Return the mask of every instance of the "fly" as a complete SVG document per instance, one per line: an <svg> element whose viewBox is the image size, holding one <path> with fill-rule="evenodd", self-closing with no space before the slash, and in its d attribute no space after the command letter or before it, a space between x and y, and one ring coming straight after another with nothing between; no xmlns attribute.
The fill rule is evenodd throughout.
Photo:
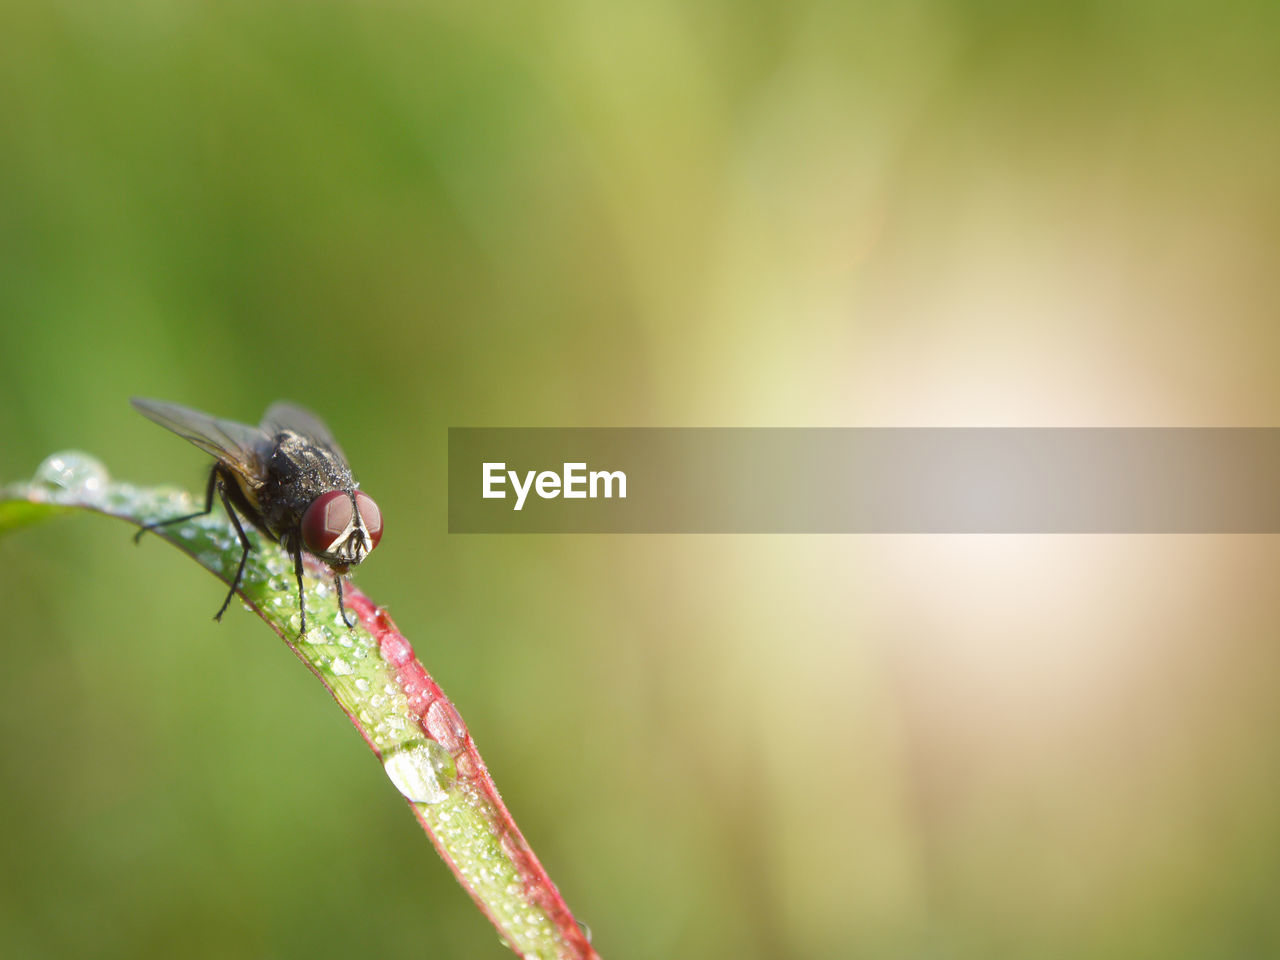
<svg viewBox="0 0 1280 960"><path fill-rule="evenodd" d="M233 525L243 549L235 579L214 620L220 620L240 584L251 545L240 520L244 518L285 549L293 557L301 616L301 635L306 633L302 554L304 550L326 564L332 574L343 622L352 627L343 599L342 579L380 543L383 526L380 510L372 499L358 488L343 453L323 421L304 409L282 401L271 405L258 427L218 418L187 407L156 400L133 398L131 402L140 413L217 458L207 484L204 510L145 525L135 536L135 543L148 531L211 513L216 492Z"/></svg>

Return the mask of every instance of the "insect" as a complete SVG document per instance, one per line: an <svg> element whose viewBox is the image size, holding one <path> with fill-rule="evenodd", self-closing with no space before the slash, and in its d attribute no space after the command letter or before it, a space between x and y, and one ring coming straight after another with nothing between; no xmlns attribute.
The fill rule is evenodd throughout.
<svg viewBox="0 0 1280 960"><path fill-rule="evenodd" d="M241 582L251 544L240 521L243 517L291 554L298 586L302 636L306 631L306 617L302 583L304 550L324 562L332 572L343 622L352 627L343 599L342 578L380 543L383 527L381 512L373 500L358 488L343 453L325 424L313 414L288 402L272 404L258 427L218 418L190 408L152 399L132 398L132 405L142 414L217 458L207 482L204 510L145 525L134 537L137 543L145 532L211 513L216 492L244 548L233 583L214 620L220 620Z"/></svg>

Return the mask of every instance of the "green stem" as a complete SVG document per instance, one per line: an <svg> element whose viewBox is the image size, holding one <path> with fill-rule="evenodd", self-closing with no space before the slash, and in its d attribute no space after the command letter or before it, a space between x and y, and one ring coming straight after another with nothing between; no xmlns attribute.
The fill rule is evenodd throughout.
<svg viewBox="0 0 1280 960"><path fill-rule="evenodd" d="M303 581L308 631L300 637L298 599L291 561L278 545L250 531L252 546L238 592L248 606L274 629L333 696L381 762L446 863L511 948L521 957L555 960L587 960L598 956L509 814L460 715L415 657L412 648L383 610L350 584L343 587L347 606L359 618L355 628L344 627L328 568L309 560ZM83 454L65 453L48 458L33 482L8 488L0 497L0 532L37 521L54 512L75 507L108 515L142 526L198 509L188 493L161 488L143 488L110 482L100 463ZM227 520L216 512L153 531L229 584L239 563L241 547Z"/></svg>

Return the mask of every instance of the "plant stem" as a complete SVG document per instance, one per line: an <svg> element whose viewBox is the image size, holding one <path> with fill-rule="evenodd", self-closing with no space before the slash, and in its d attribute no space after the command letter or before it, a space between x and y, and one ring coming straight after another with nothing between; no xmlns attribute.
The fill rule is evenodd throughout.
<svg viewBox="0 0 1280 960"><path fill-rule="evenodd" d="M291 562L279 546L254 530L248 533L253 545L238 591L247 606L273 628L328 690L373 751L450 869L518 956L551 960L598 960L598 955L512 819L458 711L438 687L387 614L355 587L344 584L345 603L359 620L350 630L343 623L328 569L308 557L303 582L308 631L299 637L298 597ZM64 453L48 458L32 483L8 488L0 497L0 533L66 508L81 508L144 525L195 510L190 494L163 488L144 488L109 482L101 464L84 454ZM216 512L153 531L229 584L238 565L241 547L227 520Z"/></svg>

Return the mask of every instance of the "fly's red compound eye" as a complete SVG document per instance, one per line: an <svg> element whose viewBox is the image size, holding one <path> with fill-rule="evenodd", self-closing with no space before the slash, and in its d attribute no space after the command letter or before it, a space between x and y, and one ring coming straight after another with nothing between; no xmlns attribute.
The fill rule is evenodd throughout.
<svg viewBox="0 0 1280 960"><path fill-rule="evenodd" d="M329 553L339 539L348 530L353 518L351 497L344 491L334 490L325 493L314 500L304 513L301 524L302 539L310 552L321 555Z"/></svg>
<svg viewBox="0 0 1280 960"><path fill-rule="evenodd" d="M356 491L355 496L362 523L370 540L370 550L377 546L381 538L383 527L383 523L380 511L373 499L361 491Z"/></svg>

